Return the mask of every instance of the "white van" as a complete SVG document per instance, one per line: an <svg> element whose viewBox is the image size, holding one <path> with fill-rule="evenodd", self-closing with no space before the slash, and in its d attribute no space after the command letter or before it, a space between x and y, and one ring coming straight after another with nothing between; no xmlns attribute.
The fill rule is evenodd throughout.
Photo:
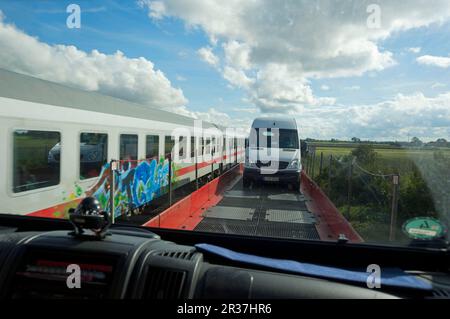
<svg viewBox="0 0 450 319"><path fill-rule="evenodd" d="M247 147L244 168L243 182L245 187L249 186L252 181L256 181L282 183L289 183L296 189L300 189L300 175L302 167L301 162L301 150L297 124L295 118L256 118L253 123Z"/></svg>

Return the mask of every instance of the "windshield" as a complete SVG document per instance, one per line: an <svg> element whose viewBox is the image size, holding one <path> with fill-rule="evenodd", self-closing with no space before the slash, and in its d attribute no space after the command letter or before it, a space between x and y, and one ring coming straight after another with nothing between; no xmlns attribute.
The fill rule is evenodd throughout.
<svg viewBox="0 0 450 319"><path fill-rule="evenodd" d="M250 142L250 147L266 147L270 148L291 149L299 149L299 140L297 130L285 129L259 128L256 128L251 131L250 136L251 144Z"/></svg>
<svg viewBox="0 0 450 319"><path fill-rule="evenodd" d="M0 0L0 153L4 160L0 161L0 214L68 219L69 213L84 197L95 197L114 223L183 230L316 241L343 241L397 246L442 247L447 244L450 207L450 1L431 0L424 10L422 1L232 1L115 1L38 1Z"/></svg>
<svg viewBox="0 0 450 319"><path fill-rule="evenodd" d="M280 130L279 134L279 143L278 147L284 149L298 149L299 147L299 141L298 137L297 132L296 130Z"/></svg>

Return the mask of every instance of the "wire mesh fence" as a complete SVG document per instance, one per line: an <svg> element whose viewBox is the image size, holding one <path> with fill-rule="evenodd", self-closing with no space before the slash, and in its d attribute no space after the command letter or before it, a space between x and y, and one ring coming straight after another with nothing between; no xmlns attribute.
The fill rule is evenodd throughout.
<svg viewBox="0 0 450 319"><path fill-rule="evenodd" d="M403 162L403 166L393 161L394 165L386 166L385 159L375 156L370 152L359 154L353 151L346 155L334 155L317 152L315 148L311 147L304 159L304 170L321 188L344 216L366 241L380 242L385 241L405 242L410 240L402 233L402 225L407 220L418 216L436 217L448 224L448 217L450 200L448 194L450 187L450 159L446 156L439 161L426 155ZM440 155L435 152L435 157Z"/></svg>

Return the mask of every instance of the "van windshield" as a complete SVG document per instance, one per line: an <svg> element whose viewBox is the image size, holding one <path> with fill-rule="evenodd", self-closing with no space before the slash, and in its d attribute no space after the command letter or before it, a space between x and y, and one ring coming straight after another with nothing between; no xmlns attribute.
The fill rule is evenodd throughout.
<svg viewBox="0 0 450 319"><path fill-rule="evenodd" d="M279 148L286 149L298 149L299 147L299 142L298 135L296 130L280 130L279 133Z"/></svg>
<svg viewBox="0 0 450 319"><path fill-rule="evenodd" d="M298 130L288 129L258 128L256 128L251 132L250 145L252 147L265 147L269 148L292 149L299 149L299 141L297 131Z"/></svg>

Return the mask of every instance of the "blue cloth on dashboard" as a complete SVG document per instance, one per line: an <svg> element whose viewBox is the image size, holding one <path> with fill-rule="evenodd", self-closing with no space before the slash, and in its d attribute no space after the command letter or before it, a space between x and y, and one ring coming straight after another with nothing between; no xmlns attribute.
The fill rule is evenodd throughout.
<svg viewBox="0 0 450 319"><path fill-rule="evenodd" d="M370 274L364 270L351 270L299 262L291 260L282 260L263 257L236 252L225 248L207 244L198 244L194 246L200 251L220 256L229 260L281 270L307 275L320 277L330 279L335 279L361 283L365 285ZM428 282L415 276L407 274L402 270L398 268L381 268L381 287L386 286L408 288L427 290L432 290L432 285Z"/></svg>

